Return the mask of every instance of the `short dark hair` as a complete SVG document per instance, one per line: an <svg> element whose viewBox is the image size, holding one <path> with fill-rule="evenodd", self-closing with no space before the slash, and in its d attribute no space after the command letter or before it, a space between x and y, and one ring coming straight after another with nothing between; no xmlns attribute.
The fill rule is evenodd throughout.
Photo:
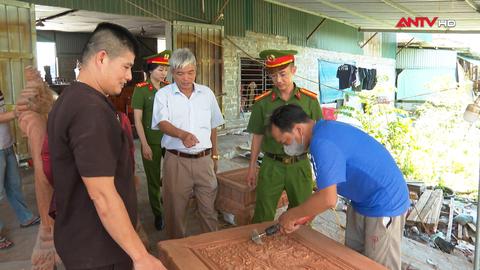
<svg viewBox="0 0 480 270"><path fill-rule="evenodd" d="M290 132L295 124L302 123L307 123L311 120L305 112L300 106L292 104L284 105L275 109L270 118L270 130L273 124L274 125L279 128L281 132Z"/></svg>
<svg viewBox="0 0 480 270"><path fill-rule="evenodd" d="M160 64L154 63L146 63L144 66L144 71L147 73L149 73L156 69L156 68L161 65Z"/></svg>
<svg viewBox="0 0 480 270"><path fill-rule="evenodd" d="M82 63L84 63L90 59L90 57L102 50L106 51L110 57L114 58L120 55L126 49L136 55L138 54L139 48L138 43L136 39L129 30L119 25L104 22L97 25L97 26L84 47L82 53Z"/></svg>

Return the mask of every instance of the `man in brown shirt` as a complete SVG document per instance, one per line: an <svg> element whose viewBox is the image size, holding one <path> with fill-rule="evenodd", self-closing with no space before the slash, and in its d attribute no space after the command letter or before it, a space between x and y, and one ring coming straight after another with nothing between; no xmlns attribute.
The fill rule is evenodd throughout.
<svg viewBox="0 0 480 270"><path fill-rule="evenodd" d="M77 82L66 88L53 107L48 120L48 134L57 210L54 234L54 240L57 251L67 269L132 269L132 261L135 270L146 269L165 269L159 260L149 254L134 229L136 218L136 197L127 135L122 131L119 116L106 96L120 94L124 84L132 78L131 70L138 47L135 39L128 30L117 25L106 23L100 23L92 34L82 53L82 67Z"/></svg>

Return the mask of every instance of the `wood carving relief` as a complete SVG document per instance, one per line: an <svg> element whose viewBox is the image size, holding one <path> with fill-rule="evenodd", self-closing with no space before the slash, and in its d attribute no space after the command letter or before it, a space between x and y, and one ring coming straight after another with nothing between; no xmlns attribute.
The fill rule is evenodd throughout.
<svg viewBox="0 0 480 270"><path fill-rule="evenodd" d="M259 270L282 269L314 269L319 270L323 269L334 270L354 270L354 268L332 256L316 252L306 246L294 237L285 235L279 235L264 239L262 246L241 238L237 243L226 243L223 245L208 245L204 247L192 250L210 269L241 270Z"/></svg>
<svg viewBox="0 0 480 270"><path fill-rule="evenodd" d="M269 237L262 238L263 243L259 246L250 240L252 230L256 229L259 233L272 224L272 222L255 224L233 228L225 230L198 235L182 239L162 241L158 242L159 257L168 269L173 270L258 270L272 270L276 269L303 270L386 270L386 268L364 256L332 240L307 226L301 226L300 229L289 235L280 234Z"/></svg>

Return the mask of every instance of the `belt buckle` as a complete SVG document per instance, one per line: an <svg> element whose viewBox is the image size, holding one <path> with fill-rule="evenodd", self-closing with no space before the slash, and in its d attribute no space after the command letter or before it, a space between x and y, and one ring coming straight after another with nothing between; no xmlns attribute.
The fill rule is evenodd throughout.
<svg viewBox="0 0 480 270"><path fill-rule="evenodd" d="M293 157L282 157L282 163L287 164L287 165L293 163L292 160L293 162Z"/></svg>

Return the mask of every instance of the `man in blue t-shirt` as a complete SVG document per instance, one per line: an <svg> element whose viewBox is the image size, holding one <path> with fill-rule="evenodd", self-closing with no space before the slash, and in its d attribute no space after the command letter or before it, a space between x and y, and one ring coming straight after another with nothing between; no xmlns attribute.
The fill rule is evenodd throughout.
<svg viewBox="0 0 480 270"><path fill-rule="evenodd" d="M382 145L369 135L354 127L341 122L320 120L316 122L310 119L302 109L295 105L285 105L275 110L270 118L270 126L273 138L284 145L285 154L294 155L299 155L305 152L310 148L312 162L315 173L318 191L302 204L285 212L279 219L283 232L290 233L298 228L297 221L306 216L314 216L336 205L337 193L352 201L347 211L346 245L351 248L384 265L390 269L401 269L401 251L400 247L405 219L405 214L410 204L407 186L402 174L391 155Z"/></svg>

